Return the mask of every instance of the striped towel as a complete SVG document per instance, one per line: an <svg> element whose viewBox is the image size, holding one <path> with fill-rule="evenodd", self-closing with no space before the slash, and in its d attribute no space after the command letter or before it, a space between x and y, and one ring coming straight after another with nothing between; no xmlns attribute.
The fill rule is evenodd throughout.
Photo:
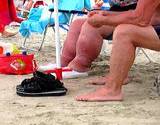
<svg viewBox="0 0 160 125"><path fill-rule="evenodd" d="M103 0L104 2L101 8L103 10L109 10L110 8L110 6L108 0Z"/></svg>

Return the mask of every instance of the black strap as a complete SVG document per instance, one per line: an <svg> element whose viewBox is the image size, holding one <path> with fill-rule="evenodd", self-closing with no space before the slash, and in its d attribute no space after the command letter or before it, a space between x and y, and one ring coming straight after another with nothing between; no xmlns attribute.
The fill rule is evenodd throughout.
<svg viewBox="0 0 160 125"><path fill-rule="evenodd" d="M66 13L79 14L87 14L88 12L81 11L73 10L60 10L60 9L57 11ZM51 12L54 12L54 8L52 8L48 10Z"/></svg>

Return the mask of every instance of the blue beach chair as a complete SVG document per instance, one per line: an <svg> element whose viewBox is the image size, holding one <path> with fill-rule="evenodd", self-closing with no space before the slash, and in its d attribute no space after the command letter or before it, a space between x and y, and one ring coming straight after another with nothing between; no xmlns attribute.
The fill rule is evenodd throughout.
<svg viewBox="0 0 160 125"><path fill-rule="evenodd" d="M26 48L26 42L28 37L33 33L39 33L43 34L43 36L41 44L39 48L39 52L40 51L43 45L46 35L48 27L50 27L50 25L53 29L54 31L54 20L53 16L54 8L53 4L48 5L50 6L41 6L37 8L32 8L29 14L28 19L28 20L22 22L20 26L20 30L19 30L22 36L26 38L25 39L23 43L22 48ZM85 13L81 11L85 8L88 10L91 10L91 7L90 0L60 0L58 1L59 9L59 22L60 27L67 31L68 31L68 28L74 14L80 14Z"/></svg>

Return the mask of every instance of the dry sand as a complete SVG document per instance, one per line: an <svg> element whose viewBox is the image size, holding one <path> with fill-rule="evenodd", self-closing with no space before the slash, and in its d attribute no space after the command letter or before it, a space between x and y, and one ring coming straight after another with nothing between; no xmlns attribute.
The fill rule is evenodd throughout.
<svg viewBox="0 0 160 125"><path fill-rule="evenodd" d="M146 53L151 57L154 62L149 63L142 52L139 53L131 70L129 75L132 79L129 84L128 84L123 87L124 96L124 101L120 102L79 102L75 101L74 97L82 93L92 91L99 86L88 85L90 79L103 75L108 72L109 66L108 60L110 55L111 45L107 45L105 54L101 55L93 64L90 72L88 77L74 79L62 80L65 84L69 91L66 96L58 97L20 97L16 95L15 87L25 78L31 77L31 75L18 76L14 75L0 75L0 125L160 125L160 98L155 91L153 85L155 78L160 72L160 53L147 50L146 49ZM33 51L38 64L40 65L48 63L55 63L55 57L54 34L50 29L45 41L45 44L42 51L38 53ZM15 37L9 38L4 39L0 38L0 41L15 43L20 46L23 40L19 33ZM38 47L41 35L35 35L29 39L30 47ZM61 32L61 42L65 39L66 34Z"/></svg>

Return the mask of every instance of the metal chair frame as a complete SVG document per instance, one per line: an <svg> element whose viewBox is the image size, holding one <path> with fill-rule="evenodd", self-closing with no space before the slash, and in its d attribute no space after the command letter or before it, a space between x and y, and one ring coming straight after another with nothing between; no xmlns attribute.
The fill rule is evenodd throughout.
<svg viewBox="0 0 160 125"><path fill-rule="evenodd" d="M68 23L64 24L60 24L60 26L59 24L60 28L65 29L63 30L68 31L69 30L69 26L72 22L74 18L75 15L78 14L85 14L88 12L78 11L73 11L75 10L71 11L63 10L59 10L59 12L63 12L65 15L68 21ZM54 11L54 9L52 9L48 10L52 13L50 13L49 22L47 26L46 26L44 31L43 34L42 40L39 49L38 47L38 51L41 51L42 48L44 43L48 28L51 27L52 27L53 31L55 31L54 26L54 24L51 24L51 18ZM28 49L26 46L27 38L29 37L25 37L21 47L22 49L31 50L35 50L33 49ZM69 13L71 13L71 16L66 15Z"/></svg>

